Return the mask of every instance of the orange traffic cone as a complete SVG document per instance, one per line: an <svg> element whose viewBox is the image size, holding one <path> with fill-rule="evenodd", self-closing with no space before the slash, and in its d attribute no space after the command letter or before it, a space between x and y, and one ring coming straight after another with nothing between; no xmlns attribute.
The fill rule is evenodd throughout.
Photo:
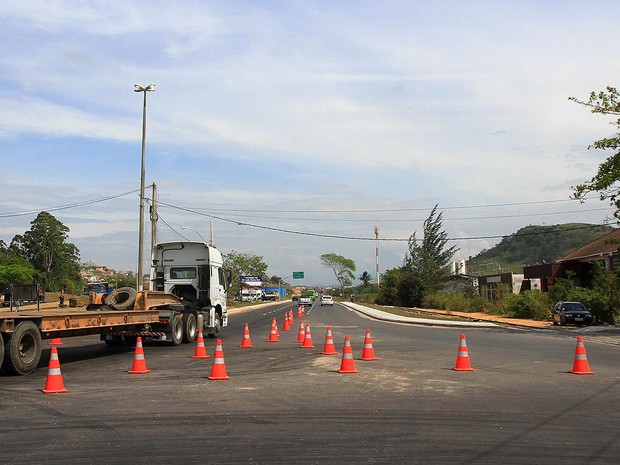
<svg viewBox="0 0 620 465"><path fill-rule="evenodd" d="M276 334L278 338L278 340L280 336L278 328L277 320L274 316L272 319L272 325L276 332Z"/></svg>
<svg viewBox="0 0 620 465"><path fill-rule="evenodd" d="M50 359L48 367L48 376L47 376L45 388L40 390L44 393L63 393L68 392L63 383L57 349L55 346L52 346L50 355Z"/></svg>
<svg viewBox="0 0 620 465"><path fill-rule="evenodd" d="M139 335L137 338L132 368L127 372L130 374L145 374L150 372L152 370L148 370L146 365L141 337Z"/></svg>
<svg viewBox="0 0 620 465"><path fill-rule="evenodd" d="M292 326L294 322L294 318L293 311L291 308L288 313L289 315L289 321Z"/></svg>
<svg viewBox="0 0 620 465"><path fill-rule="evenodd" d="M350 343L350 337L345 335L343 351L340 369L337 371L340 373L357 373L359 372L355 369L352 351Z"/></svg>
<svg viewBox="0 0 620 465"><path fill-rule="evenodd" d="M290 325L289 316L287 312L284 316L284 320L282 328L283 331L290 331Z"/></svg>
<svg viewBox="0 0 620 465"><path fill-rule="evenodd" d="M272 321L272 323L269 337L267 341L268 342L279 342L279 336L277 330L277 324L274 317Z"/></svg>
<svg viewBox="0 0 620 465"><path fill-rule="evenodd" d="M596 373L591 371L590 370L589 365L587 359L585 347L583 341L583 339L580 335L577 339L577 345L575 351L573 369L569 372L574 374L585 375L592 375Z"/></svg>
<svg viewBox="0 0 620 465"><path fill-rule="evenodd" d="M206 351L203 334L202 328L198 328L198 333L196 339L196 345L195 352L192 358L198 358L203 359L210 358Z"/></svg>
<svg viewBox="0 0 620 465"><path fill-rule="evenodd" d="M468 354L465 335L461 333L460 337L460 341L457 356L456 364L453 369L457 371L475 371L471 366L470 361Z"/></svg>
<svg viewBox="0 0 620 465"><path fill-rule="evenodd" d="M216 345L212 367L211 373L208 379L211 380L227 380L231 379L227 376L225 363L221 340L217 338Z"/></svg>
<svg viewBox="0 0 620 465"><path fill-rule="evenodd" d="M49 345L54 346L58 346L63 345L63 343L60 338L54 338L50 341Z"/></svg>
<svg viewBox="0 0 620 465"><path fill-rule="evenodd" d="M240 346L240 347L245 348L252 348L253 346L250 337L249 326L247 322L246 321L243 335L242 342Z"/></svg>
<svg viewBox="0 0 620 465"><path fill-rule="evenodd" d="M300 322L300 323L298 335L297 340L294 342L298 343L302 343L304 342L305 334L305 330L303 321Z"/></svg>
<svg viewBox="0 0 620 465"><path fill-rule="evenodd" d="M327 329L326 335L323 352L321 352L321 354L328 355L337 355L338 353L335 349L335 347L331 330L331 326L328 326Z"/></svg>
<svg viewBox="0 0 620 465"><path fill-rule="evenodd" d="M302 318L303 316L303 305L299 305L298 308L297 314L297 318Z"/></svg>
<svg viewBox="0 0 620 465"><path fill-rule="evenodd" d="M366 331L363 348L362 354L360 360L367 361L374 361L379 359L375 355L373 346L372 345L372 339L370 335L370 330L366 328Z"/></svg>
<svg viewBox="0 0 620 465"><path fill-rule="evenodd" d="M301 348L314 348L314 346L312 340L310 325L311 324L307 323L305 329L304 339Z"/></svg>

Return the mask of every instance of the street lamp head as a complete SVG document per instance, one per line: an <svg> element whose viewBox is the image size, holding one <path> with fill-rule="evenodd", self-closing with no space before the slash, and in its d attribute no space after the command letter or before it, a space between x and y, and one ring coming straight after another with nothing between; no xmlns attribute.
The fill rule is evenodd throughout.
<svg viewBox="0 0 620 465"><path fill-rule="evenodd" d="M147 86L143 86L139 84L135 84L134 87L134 91L137 92L144 92L155 91L156 87L156 85L154 84L150 84Z"/></svg>

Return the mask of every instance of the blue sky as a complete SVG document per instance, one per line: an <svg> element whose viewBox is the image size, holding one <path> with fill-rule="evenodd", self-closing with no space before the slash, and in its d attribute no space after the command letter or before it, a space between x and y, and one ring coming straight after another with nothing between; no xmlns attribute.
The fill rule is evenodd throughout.
<svg viewBox="0 0 620 465"><path fill-rule="evenodd" d="M176 2L54 1L5 1L0 4L0 36L4 45L0 60L0 238L6 242L29 228L38 211L134 191L116 199L51 212L70 229L69 240L78 246L83 261L136 271L142 116L142 94L133 93L133 85L155 83L158 89L147 97L146 183L159 186L159 240L200 239L191 227L207 238L213 221L216 246L226 253L232 250L262 255L271 275L287 276L303 270L307 278L297 284L334 284L332 273L320 265L319 255L333 251L357 262L357 274L375 271L375 242L337 237L373 238L376 223L382 239L407 239L415 230L421 238L423 222L436 203L443 212L445 230L460 249L454 259L468 258L498 243L499 238L527 225L575 222L603 223L614 211L596 198L583 204L570 200L571 186L591 178L605 154L587 149L588 143L614 133L610 120L568 100L618 83L617 27L620 17L614 2L528 1L419 2L415 1L180 1ZM401 265L407 248L405 240L380 242L380 270Z"/></svg>

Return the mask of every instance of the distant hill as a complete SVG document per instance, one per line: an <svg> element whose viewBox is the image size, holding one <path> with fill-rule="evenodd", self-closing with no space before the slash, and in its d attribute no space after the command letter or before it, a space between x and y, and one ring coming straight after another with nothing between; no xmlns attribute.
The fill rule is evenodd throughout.
<svg viewBox="0 0 620 465"><path fill-rule="evenodd" d="M566 255L570 252L586 244L591 242L615 229L610 226L595 225L582 223L570 223L550 226L528 226L520 229L512 235L503 239L499 244L492 248L481 252L468 260L467 265L468 274L489 273L497 272L499 267L504 271L511 271L517 273L522 273L524 264L529 265L540 263L551 263Z"/></svg>

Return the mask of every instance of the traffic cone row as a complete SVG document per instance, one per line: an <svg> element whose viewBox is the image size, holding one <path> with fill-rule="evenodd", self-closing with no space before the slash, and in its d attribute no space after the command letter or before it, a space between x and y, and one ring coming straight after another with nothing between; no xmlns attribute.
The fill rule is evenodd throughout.
<svg viewBox="0 0 620 465"><path fill-rule="evenodd" d="M44 393L63 393L68 392L63 383L56 345L62 345L59 338L51 341L51 351L45 388L40 390ZM583 375L592 375L596 373L591 371L588 363L583 339L580 335L577 339L573 367L568 373ZM209 380L229 380L226 370L221 340L217 339ZM345 374L351 374L358 373L355 367L350 340L350 336L345 336L341 362L338 373ZM456 363L453 370L458 371L473 371L469 357L465 334L460 334ZM132 368L127 372L131 374L145 374L150 372L146 365L141 337L137 337ZM301 321L296 343L302 343L301 348L314 348L311 333L310 324ZM365 334L362 354L359 360L366 361L379 360L375 355L369 328ZM209 358L205 347L202 329L199 327L196 342L196 349L192 358ZM328 325L322 355L337 355L330 326ZM241 348L252 348L248 323L245 323ZM268 342L279 342L279 336L276 319L273 318ZM294 321L292 309L285 316L283 330L290 330L290 324Z"/></svg>

